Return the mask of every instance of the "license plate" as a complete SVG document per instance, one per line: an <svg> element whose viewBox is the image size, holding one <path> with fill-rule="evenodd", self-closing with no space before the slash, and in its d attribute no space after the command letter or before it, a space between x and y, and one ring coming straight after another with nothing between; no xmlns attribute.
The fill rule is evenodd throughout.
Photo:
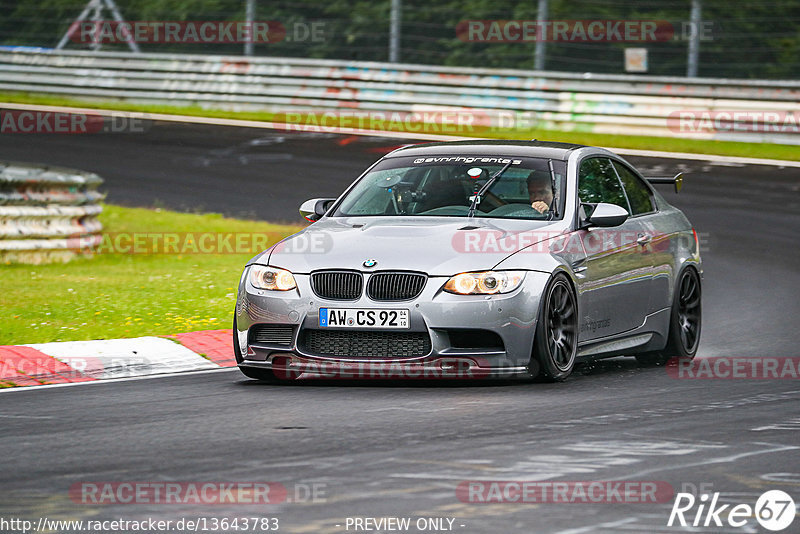
<svg viewBox="0 0 800 534"><path fill-rule="evenodd" d="M408 309L354 309L332 308L319 308L319 326L329 328L364 328L387 329L409 329Z"/></svg>

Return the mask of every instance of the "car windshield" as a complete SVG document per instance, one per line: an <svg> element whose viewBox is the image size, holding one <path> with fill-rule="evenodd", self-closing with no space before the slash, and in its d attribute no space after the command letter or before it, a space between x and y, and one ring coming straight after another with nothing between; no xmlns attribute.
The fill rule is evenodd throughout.
<svg viewBox="0 0 800 534"><path fill-rule="evenodd" d="M478 200L474 216L481 217L546 220L563 218L566 165L564 161L536 158L466 156L420 157L390 158L381 162L360 180L343 198L332 216L440 216L467 217L472 199L490 177L511 162L507 168Z"/></svg>

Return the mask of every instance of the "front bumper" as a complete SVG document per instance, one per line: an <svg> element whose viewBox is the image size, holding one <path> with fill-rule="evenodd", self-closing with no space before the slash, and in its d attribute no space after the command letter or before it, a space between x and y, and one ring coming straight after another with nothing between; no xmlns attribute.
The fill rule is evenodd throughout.
<svg viewBox="0 0 800 534"><path fill-rule="evenodd" d="M304 372L314 375L347 378L387 378L404 376L410 378L454 378L509 377L525 375L530 358L538 313L540 296L549 278L549 273L528 271L521 286L512 293L495 295L453 295L441 290L448 277L429 277L423 291L417 298L407 301L374 301L363 295L360 299L347 302L323 299L313 293L308 275L294 274L298 287L288 293L256 289L244 276L240 283L236 311L237 337L240 349L236 357L240 366L271 369L290 378ZM426 354L410 356L387 354L378 357L355 354L340 356L309 351L302 341L305 330L333 330L319 327L319 308L409 309L409 332L426 333L430 338L430 349ZM248 338L250 327L263 324L292 326L291 342L276 344L258 342ZM466 330L487 332L487 337L502 340L487 347L460 341L459 333Z"/></svg>

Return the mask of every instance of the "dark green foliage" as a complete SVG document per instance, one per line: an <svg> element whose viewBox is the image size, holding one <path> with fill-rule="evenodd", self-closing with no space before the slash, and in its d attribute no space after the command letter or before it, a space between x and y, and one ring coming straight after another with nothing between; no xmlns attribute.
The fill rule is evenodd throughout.
<svg viewBox="0 0 800 534"><path fill-rule="evenodd" d="M709 39L701 43L699 75L705 77L796 79L800 66L800 2L792 0L733 2L729 0L703 0L702 18L714 25ZM402 0L401 62L468 67L533 68L535 43L468 43L456 38L456 26L463 20L536 20L537 0L522 2L507 0ZM548 43L546 69L557 71L623 73L624 48L643 45L649 52L649 74L681 76L686 72L687 41L680 38L682 24L689 19L690 0L550 0L548 20L651 20L672 22L678 36L670 41L649 43ZM274 1L258 0L256 20L279 20L292 36L295 24L324 23L323 39L298 41L290 39L256 46L257 55L378 61L388 60L390 0L334 0ZM0 44L52 47L83 8L85 0L0 0ZM246 0L117 0L126 20L162 21L199 20L243 21ZM143 44L142 51L212 54L242 54L242 44ZM121 44L103 49L126 49ZM80 47L72 42L70 48Z"/></svg>

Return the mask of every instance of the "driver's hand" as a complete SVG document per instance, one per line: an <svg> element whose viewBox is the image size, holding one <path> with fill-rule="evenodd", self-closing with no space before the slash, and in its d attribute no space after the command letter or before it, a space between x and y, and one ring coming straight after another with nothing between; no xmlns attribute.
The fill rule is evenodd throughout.
<svg viewBox="0 0 800 534"><path fill-rule="evenodd" d="M545 202L541 201L536 201L531 204L531 207L540 213L544 213L545 211L549 210L549 206Z"/></svg>

